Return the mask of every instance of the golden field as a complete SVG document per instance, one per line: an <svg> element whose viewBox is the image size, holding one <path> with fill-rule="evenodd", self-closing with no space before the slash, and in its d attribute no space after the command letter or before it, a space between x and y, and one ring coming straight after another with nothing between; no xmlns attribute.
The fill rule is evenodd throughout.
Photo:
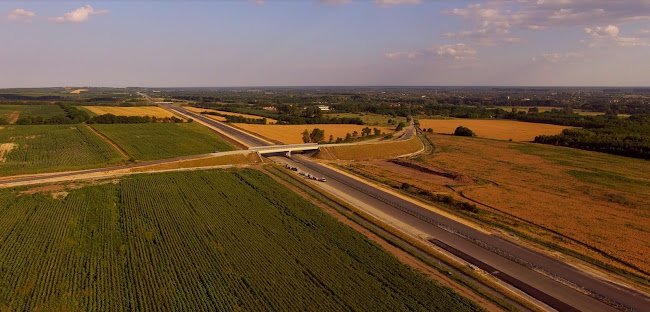
<svg viewBox="0 0 650 312"><path fill-rule="evenodd" d="M128 107L110 106L82 106L86 109L97 115L110 114L122 116L151 116L159 118L170 117L174 116L174 114L162 108L155 106Z"/></svg>
<svg viewBox="0 0 650 312"><path fill-rule="evenodd" d="M200 108L189 106L185 106L182 108L184 108L195 113L200 113L206 111L219 113L225 115L241 116L247 118L251 118L255 119L266 118L260 116L247 114L235 113L217 110ZM225 117L210 115L205 115L205 116L213 119L219 121L226 121ZM267 118L267 124L276 123L277 121L278 120Z"/></svg>
<svg viewBox="0 0 650 312"><path fill-rule="evenodd" d="M439 183L440 176L432 175L428 178L410 168L396 168L374 161L358 162L347 165L352 169L396 185L407 182L419 188L435 192L447 193L462 201L461 194L487 206L479 205L479 209L486 212L471 217L505 226L539 240L571 249L607 264L635 271L621 262L612 260L578 243L570 241L567 237L601 250L608 254L648 272L650 271L650 198L650 161L554 146L441 135L429 135L436 147L435 154L419 157L419 163L431 167L454 172L476 179L477 183L451 182L453 190ZM562 234L563 238L540 227L547 228ZM534 224L530 225L515 218L520 218Z"/></svg>
<svg viewBox="0 0 650 312"><path fill-rule="evenodd" d="M561 133L561 130L572 127L544 124L523 122L507 120L490 120L468 119L420 119L420 128L433 128L435 133L442 133L449 134L453 133L458 126L463 126L472 130L477 136L481 137L504 140L510 140L522 142L534 140L535 136L542 135L553 135Z"/></svg>
<svg viewBox="0 0 650 312"><path fill-rule="evenodd" d="M423 146L419 139L415 136L409 140L401 141L385 141L374 143L347 145L332 146L322 147L316 157L320 159L335 160L362 160L381 159L392 158L420 151L423 147Z"/></svg>
<svg viewBox="0 0 650 312"><path fill-rule="evenodd" d="M310 133L315 127L325 131L325 140L328 141L330 135L333 135L334 139L339 138L344 139L347 133L352 133L356 131L360 134L362 129L366 127L362 125L336 124L295 125L270 125L246 124L236 123L235 126L242 129L259 135L265 138L287 144L298 144L303 143L302 138L302 133L307 129ZM377 127L384 133L388 133L393 132L394 128L382 127ZM372 129L374 127L368 126Z"/></svg>

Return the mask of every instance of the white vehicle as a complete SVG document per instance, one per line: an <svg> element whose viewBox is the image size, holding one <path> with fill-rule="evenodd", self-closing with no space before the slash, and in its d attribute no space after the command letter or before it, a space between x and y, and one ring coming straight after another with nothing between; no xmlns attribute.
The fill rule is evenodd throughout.
<svg viewBox="0 0 650 312"><path fill-rule="evenodd" d="M324 177L319 180L322 182L327 182L326 177L325 179Z"/></svg>

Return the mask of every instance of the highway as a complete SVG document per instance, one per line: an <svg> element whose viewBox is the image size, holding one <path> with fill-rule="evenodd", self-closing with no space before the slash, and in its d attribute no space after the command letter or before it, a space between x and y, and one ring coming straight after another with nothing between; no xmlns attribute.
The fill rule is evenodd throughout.
<svg viewBox="0 0 650 312"><path fill-rule="evenodd" d="M492 275L518 288L534 298L559 311L616 311L620 309L636 311L648 310L650 299L648 295L610 282L576 268L561 261L498 236L487 234L469 226L446 217L359 180L320 164L302 155L295 155L290 158L276 156L270 157L273 161L292 164L302 170L328 179L328 187L368 205L431 236L430 242L481 268L494 269ZM226 134L234 137L250 146L264 146L272 144L239 130L177 107L166 107L199 120L219 129L223 129ZM411 137L414 131L406 131L405 136Z"/></svg>

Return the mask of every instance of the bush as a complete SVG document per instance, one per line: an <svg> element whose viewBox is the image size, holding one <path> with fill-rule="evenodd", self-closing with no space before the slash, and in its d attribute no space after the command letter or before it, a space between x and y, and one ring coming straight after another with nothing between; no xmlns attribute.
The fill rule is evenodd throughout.
<svg viewBox="0 0 650 312"><path fill-rule="evenodd" d="M466 127L460 126L458 127L457 127L454 133L454 135L459 136L466 136L471 137L476 136L474 132L470 129Z"/></svg>

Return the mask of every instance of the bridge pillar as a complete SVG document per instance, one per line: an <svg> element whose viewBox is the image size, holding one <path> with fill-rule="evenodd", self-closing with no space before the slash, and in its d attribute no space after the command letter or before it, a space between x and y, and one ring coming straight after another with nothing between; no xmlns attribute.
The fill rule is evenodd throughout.
<svg viewBox="0 0 650 312"><path fill-rule="evenodd" d="M291 151L287 151L285 154L286 157L291 157Z"/></svg>

